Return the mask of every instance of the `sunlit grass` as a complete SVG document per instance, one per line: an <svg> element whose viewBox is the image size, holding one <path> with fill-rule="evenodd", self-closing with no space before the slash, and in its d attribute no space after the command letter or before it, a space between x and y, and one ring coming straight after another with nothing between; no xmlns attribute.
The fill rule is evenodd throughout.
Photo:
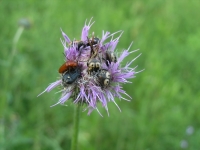
<svg viewBox="0 0 200 150"><path fill-rule="evenodd" d="M112 103L108 104L110 117L107 117L106 112L99 104L100 110L104 117L100 117L96 111L88 117L86 112L81 113L80 126L79 149L83 149L92 150L113 149L117 150L148 149L158 150L162 149L181 149L181 141L185 139L188 143L188 149L198 149L200 136L199 102L200 92L199 94L200 85L198 81L200 74L199 50L200 46L199 40L200 32L199 12L200 6L200 1L163 1L159 0L153 1L119 1L115 2L109 1L88 2L82 1L69 2L59 1L47 1L35 2L34 0L24 1L17 0L11 2L4 0L0 6L0 27L1 31L0 40L1 45L0 56L0 64L1 88L0 92L1 102L1 111L4 117L0 116L0 144L4 144L5 149L21 150L24 149L69 149L72 132L72 127L73 105L49 107L57 101L59 94L49 93L37 98L37 95L45 88L47 84L56 80L59 75L57 71L60 65L64 62L63 49L62 45L60 41L61 36L60 27L70 37L78 39L83 25L86 19L93 17L96 22L92 27L91 31L100 36L103 29L113 32L120 30L125 30L118 47L118 51L126 47L133 40L132 50L140 48L138 54L134 53L130 60L142 52L142 56L133 63L134 66L138 65L138 70L145 69L142 73L138 74L136 78L132 80L133 84L124 87L133 99L131 102L123 102L116 100L122 111L121 114L118 110ZM14 36L18 28L17 24L19 19L25 17L32 21L32 27L28 30L24 30L16 46L17 52L13 58L11 68L8 68L7 62L10 58L12 51L12 44ZM193 135L186 135L186 129L191 125L194 129Z"/></svg>

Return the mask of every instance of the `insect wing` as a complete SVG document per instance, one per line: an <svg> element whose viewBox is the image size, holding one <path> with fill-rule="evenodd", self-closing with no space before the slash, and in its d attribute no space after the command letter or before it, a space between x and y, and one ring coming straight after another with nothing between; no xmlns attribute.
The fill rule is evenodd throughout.
<svg viewBox="0 0 200 150"><path fill-rule="evenodd" d="M65 63L59 68L58 72L60 73L64 73L67 69L66 63Z"/></svg>

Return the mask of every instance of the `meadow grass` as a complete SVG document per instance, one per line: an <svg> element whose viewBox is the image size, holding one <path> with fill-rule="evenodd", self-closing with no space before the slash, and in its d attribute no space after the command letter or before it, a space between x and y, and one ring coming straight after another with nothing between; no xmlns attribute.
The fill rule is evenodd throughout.
<svg viewBox="0 0 200 150"><path fill-rule="evenodd" d="M104 110L99 104L99 108L104 117L103 118L95 111L88 117L86 112L81 113L78 149L97 150L158 150L181 149L181 141L185 139L188 143L187 149L195 150L200 147L199 141L200 137L200 113L199 109L200 103L200 85L198 80L200 76L200 63L199 59L200 41L200 19L199 15L200 1L195 0L187 1L162 0L108 1L85 1L81 0L71 1L52 1L18 0L12 1L2 0L0 6L0 28L1 32L0 37L1 48L0 53L0 68L1 86L0 95L1 99L0 112L0 147L5 149L14 150L27 150L25 149L43 150L56 149L54 150L69 149L72 135L73 109L73 105L69 101L66 106L48 107L57 102L60 94L53 94L59 90L37 97L37 95L51 82L55 81L59 75L57 71L60 66L64 61L63 48L60 40L61 36L60 27L72 39L80 39L81 30L86 20L92 17L95 22L91 29L97 36L101 37L102 30L113 32L120 30L125 30L117 47L118 51L128 47L133 40L132 50L141 49L126 60L129 61L141 53L143 54L133 63L133 67L138 65L137 71L146 69L131 80L134 83L123 85L127 92L134 99L130 102L116 100L122 111L121 114L113 103L108 104L110 114L109 118ZM17 24L20 18L25 18L29 19L32 25L29 29L24 30L16 46L16 52L13 57L12 62L10 59L13 47L13 39L15 34L19 28ZM185 132L190 125L195 131L190 135Z"/></svg>

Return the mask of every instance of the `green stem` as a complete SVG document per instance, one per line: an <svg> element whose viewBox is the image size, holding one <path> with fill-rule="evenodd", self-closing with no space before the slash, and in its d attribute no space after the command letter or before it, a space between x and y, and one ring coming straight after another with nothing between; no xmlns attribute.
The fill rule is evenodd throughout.
<svg viewBox="0 0 200 150"><path fill-rule="evenodd" d="M10 84L9 84L12 73L12 65L13 59L16 54L17 50L17 44L19 40L21 35L22 35L24 29L23 27L19 27L14 37L12 46L11 55L10 53L8 60L4 63L9 66L5 66L7 67L3 68L5 77L2 81L1 79L4 89L1 90L0 95L4 95L1 97L0 106L0 145L4 145L0 147L3 150L7 148L3 148L7 143L7 141L5 139L5 133L7 130L5 126L6 126L6 123L5 123L7 119L5 118L8 118L7 113L9 111L6 111L8 107L8 95L12 93L12 91L10 91Z"/></svg>
<svg viewBox="0 0 200 150"><path fill-rule="evenodd" d="M71 150L77 150L77 147L78 143L77 145L78 138L79 124L80 110L80 106L79 103L76 107L75 105L74 118L74 123L73 121L74 125L73 130L73 135L71 143Z"/></svg>
<svg viewBox="0 0 200 150"><path fill-rule="evenodd" d="M24 27L20 26L17 31L15 35L13 40L12 51L10 56L9 65L13 64L12 63L12 61L16 53L17 49L16 46L17 48L17 44L24 30Z"/></svg>

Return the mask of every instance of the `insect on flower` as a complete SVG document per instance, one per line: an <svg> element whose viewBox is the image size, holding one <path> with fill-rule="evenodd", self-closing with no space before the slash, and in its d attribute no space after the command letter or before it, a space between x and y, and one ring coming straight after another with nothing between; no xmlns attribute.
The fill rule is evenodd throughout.
<svg viewBox="0 0 200 150"><path fill-rule="evenodd" d="M66 62L62 65L61 66L58 71L59 73L63 73L68 70L69 71L77 68L78 64L77 62L73 61L68 61Z"/></svg>
<svg viewBox="0 0 200 150"><path fill-rule="evenodd" d="M98 44L100 41L100 39L96 37L94 37L94 34L90 40L88 40L87 46L94 45Z"/></svg>
<svg viewBox="0 0 200 150"><path fill-rule="evenodd" d="M62 75L62 84L65 88L66 87L70 84L74 83L75 82L77 78L81 77L81 69L78 67L77 67L74 69L69 71L69 70L64 72Z"/></svg>
<svg viewBox="0 0 200 150"><path fill-rule="evenodd" d="M142 71L137 72L131 66L134 60L140 56L140 54L134 59L129 62L128 61L124 67L121 62L129 55L138 50L129 51L132 44L127 48L129 49L124 50L118 55L119 57L116 56L115 51L116 47L123 32L122 31L118 31L114 33L110 34L110 32L103 32L102 37L100 38L94 37L94 31L91 37L89 37L89 31L94 22L92 22L92 18L87 25L85 22L85 24L82 30L81 39L78 41L75 40L71 42L70 38L61 30L62 34L64 38L64 41L61 40L64 48L64 53L67 61L60 67L58 71L61 75L61 78L55 82L51 83L40 95L45 92L49 92L57 86L61 86L63 94L57 103L52 106L59 104L63 104L71 98L74 104L84 104L89 115L95 109L101 115L97 106L100 102L109 115L108 108L108 102L113 102L118 108L121 111L114 98L122 99L128 101L132 98L123 89L121 84L128 83L132 83L128 79L134 78L137 73ZM115 37L118 33L119 35Z"/></svg>
<svg viewBox="0 0 200 150"><path fill-rule="evenodd" d="M69 42L69 46L74 46L72 45L77 44L77 49L78 51L83 48L85 48L87 45L87 43L82 42L84 41L79 41L76 40L72 41L70 44Z"/></svg>
<svg viewBox="0 0 200 150"><path fill-rule="evenodd" d="M117 58L114 52L107 50L105 53L105 58L107 67L111 62L117 63L115 62L117 62Z"/></svg>
<svg viewBox="0 0 200 150"><path fill-rule="evenodd" d="M98 79L98 81L99 83L102 88L107 87L109 84L111 79L111 75L107 70L103 69L102 69L100 70L99 71L97 75Z"/></svg>
<svg viewBox="0 0 200 150"><path fill-rule="evenodd" d="M88 73L91 74L93 72L97 72L101 67L101 63L99 58L98 57L99 45L98 45L94 47L94 45L92 45L97 42L98 44L97 40L96 42L94 42L93 37L91 41L90 42L88 38L88 42L89 44L91 49L90 56L90 57L87 63L88 69ZM99 42L99 39L98 40Z"/></svg>
<svg viewBox="0 0 200 150"><path fill-rule="evenodd" d="M74 46L72 45L77 44L77 49L78 51L83 48L83 49L88 46L93 45L95 45L99 43L100 39L98 38L93 36L91 39L86 42L79 40L75 40L69 43L69 46Z"/></svg>

